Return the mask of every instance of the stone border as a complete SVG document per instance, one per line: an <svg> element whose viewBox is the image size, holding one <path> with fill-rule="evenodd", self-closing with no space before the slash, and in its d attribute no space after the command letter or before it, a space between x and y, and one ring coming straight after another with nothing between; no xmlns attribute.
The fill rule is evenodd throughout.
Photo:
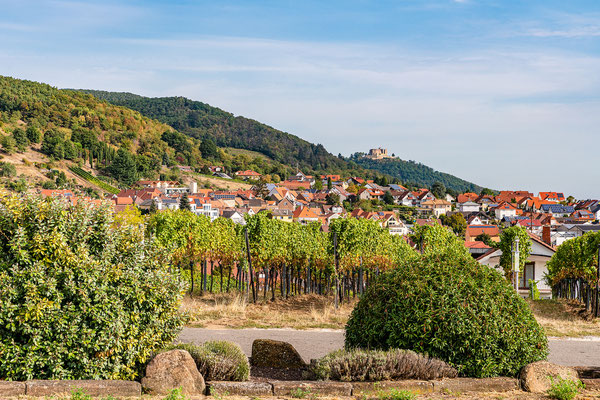
<svg viewBox="0 0 600 400"><path fill-rule="evenodd" d="M227 381L215 381L207 382L206 395L269 396L288 396L299 390L316 395L341 396L359 396L393 389L400 390L407 390L418 394L435 393L496 392L508 392L520 389L518 379L514 378L501 377L499 378L451 378L431 381L411 380L373 382L302 381L235 382ZM133 381L99 380L74 380L70 381L44 380L33 380L24 382L0 381L0 398L24 396L38 397L70 394L73 390L80 389L93 397L102 397L110 395L117 397L140 397L142 393L141 383ZM582 379L588 388L595 389L600 388L600 379Z"/></svg>

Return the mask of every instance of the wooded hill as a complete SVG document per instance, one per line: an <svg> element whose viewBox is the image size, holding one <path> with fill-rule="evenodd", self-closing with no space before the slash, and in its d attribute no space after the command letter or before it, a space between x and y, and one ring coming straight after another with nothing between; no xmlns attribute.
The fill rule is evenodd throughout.
<svg viewBox="0 0 600 400"><path fill-rule="evenodd" d="M436 171L422 164L397 159L380 162L357 157L345 158L332 155L320 144L313 144L294 135L280 131L254 120L232 114L207 104L182 97L173 97L151 98L128 93L91 90L83 91L114 104L131 108L151 118L155 118L192 137L201 139L210 138L219 146L239 148L259 152L278 162L292 166L298 165L300 169L306 172L341 173L347 175L367 176L374 173L365 171L378 171L406 184L417 186L432 187L435 182L440 182L448 189L459 192L468 191L481 191L480 186L448 174Z"/></svg>

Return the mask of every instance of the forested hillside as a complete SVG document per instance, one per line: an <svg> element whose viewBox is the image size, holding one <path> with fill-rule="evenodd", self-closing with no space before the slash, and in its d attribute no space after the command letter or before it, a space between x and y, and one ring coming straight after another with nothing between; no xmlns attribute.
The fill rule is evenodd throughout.
<svg viewBox="0 0 600 400"><path fill-rule="evenodd" d="M201 171L216 163L225 167L228 172L243 169L254 169L260 173L284 176L292 172L294 168L260 157L251 158L247 155L231 155L218 148L211 139L200 140L181 133L168 125L141 115L136 111L104 102L91 95L71 90L60 90L45 84L5 77L0 77L0 146L5 154L23 153L35 148L54 161L67 160L95 171L101 175L128 186L140 178L156 179L163 175L170 177L178 172L176 165L185 165Z"/></svg>
<svg viewBox="0 0 600 400"><path fill-rule="evenodd" d="M449 174L437 171L425 165L411 161L407 161L399 159L389 159L375 160L364 158L361 153L357 153L350 158L364 168L376 170L385 174L388 174L410 185L432 187L435 182L439 182L452 191L461 193L464 192L480 192L482 187Z"/></svg>
<svg viewBox="0 0 600 400"><path fill-rule="evenodd" d="M192 137L201 139L208 138L213 139L218 146L245 149L259 152L278 162L292 166L297 166L306 173L311 171L363 176L365 171L354 164L332 155L320 144L313 144L293 135L278 130L254 120L232 114L204 103L181 97L150 98L128 93L85 90L84 92L92 94L100 99L136 110L146 116L159 120ZM367 175L373 175L373 172L366 172Z"/></svg>

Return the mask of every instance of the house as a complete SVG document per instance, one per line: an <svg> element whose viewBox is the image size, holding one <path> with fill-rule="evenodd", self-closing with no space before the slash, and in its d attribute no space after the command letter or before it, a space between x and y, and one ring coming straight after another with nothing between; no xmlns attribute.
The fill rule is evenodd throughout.
<svg viewBox="0 0 600 400"><path fill-rule="evenodd" d="M390 190L399 191L407 191L407 188L401 185L397 184L390 184L389 186Z"/></svg>
<svg viewBox="0 0 600 400"><path fill-rule="evenodd" d="M564 194L559 192L539 192L539 197L540 199L545 201L562 202L566 200Z"/></svg>
<svg viewBox="0 0 600 400"><path fill-rule="evenodd" d="M458 204L459 211L462 213L476 213L480 212L480 206L479 204L472 201L465 201L467 202L462 202Z"/></svg>
<svg viewBox="0 0 600 400"><path fill-rule="evenodd" d="M287 189L296 191L299 190L306 190L310 189L311 185L310 181L304 180L306 181L296 180L287 180L280 182L280 186L286 187Z"/></svg>
<svg viewBox="0 0 600 400"><path fill-rule="evenodd" d="M176 166L180 171L185 172L193 172L193 170L190 166L178 165Z"/></svg>
<svg viewBox="0 0 600 400"><path fill-rule="evenodd" d="M349 199L352 195L352 194L348 192L341 186L336 185L331 189L330 193L333 193L338 195L340 199L340 202L343 202Z"/></svg>
<svg viewBox="0 0 600 400"><path fill-rule="evenodd" d="M244 216L236 210L223 210L221 214L221 217L230 219L235 223L241 225L245 225L246 223Z"/></svg>
<svg viewBox="0 0 600 400"><path fill-rule="evenodd" d="M519 285L518 294L523 297L529 296L530 280L535 282L542 298L552 298L552 289L545 281L544 277L548 272L547 263L555 252L555 248L541 240L537 235L529 234L531 242L531 252L524 267L524 270L519 273ZM502 253L501 249L492 249L476 260L483 265L487 265L495 269L500 273L505 274L499 264Z"/></svg>
<svg viewBox="0 0 600 400"><path fill-rule="evenodd" d="M456 200L457 199L453 196L449 194L446 194L445 199L447 201L451 203L455 202Z"/></svg>
<svg viewBox="0 0 600 400"><path fill-rule="evenodd" d="M302 224L307 224L311 222L315 222L319 221L319 217L313 210L308 207L299 207L294 211L292 216L294 221L297 221Z"/></svg>
<svg viewBox="0 0 600 400"><path fill-rule="evenodd" d="M362 200L377 200L381 199L384 195L384 192L380 190L364 188L364 189L359 190L358 195L358 197Z"/></svg>
<svg viewBox="0 0 600 400"><path fill-rule="evenodd" d="M379 212L377 213L381 222L382 226L388 229L389 233L393 235L401 235L403 236L408 234L409 230L407 226L400 220L394 212L388 211L390 212Z"/></svg>
<svg viewBox="0 0 600 400"><path fill-rule="evenodd" d="M484 214L480 212L481 213L470 213L466 219L468 225L489 225L489 218Z"/></svg>
<svg viewBox="0 0 600 400"><path fill-rule="evenodd" d="M456 201L459 203L471 202L475 202L479 197L479 195L475 193L470 192L466 192L466 193L459 194Z"/></svg>
<svg viewBox="0 0 600 400"><path fill-rule="evenodd" d="M560 204L543 204L541 207L541 211L545 213L551 213L555 217L567 217L571 215L575 210L573 206L568 206Z"/></svg>
<svg viewBox="0 0 600 400"><path fill-rule="evenodd" d="M292 222L293 220L293 211L292 211L288 209L274 209L270 214L270 218L273 219L279 220L285 222Z"/></svg>
<svg viewBox="0 0 600 400"><path fill-rule="evenodd" d="M501 220L506 217L515 217L517 214L517 208L510 203L504 201L497 206L493 209L495 216L497 220Z"/></svg>
<svg viewBox="0 0 600 400"><path fill-rule="evenodd" d="M417 200L416 196L411 192L407 190L405 191L401 191L391 190L390 193L394 199L394 203L397 204L405 206L414 206Z"/></svg>
<svg viewBox="0 0 600 400"><path fill-rule="evenodd" d="M600 220L600 204L598 204L590 208L590 211L594 214L595 218L595 220Z"/></svg>
<svg viewBox="0 0 600 400"><path fill-rule="evenodd" d="M493 248L480 241L465 241L465 246L469 251L470 254L476 259L491 250Z"/></svg>
<svg viewBox="0 0 600 400"><path fill-rule="evenodd" d="M421 206L421 205L424 201L433 200L435 199L435 197L428 189L422 188L420 189L412 192L413 194L416 198L415 205L417 206Z"/></svg>
<svg viewBox="0 0 600 400"><path fill-rule="evenodd" d="M255 181L260 179L261 178L261 174L252 170L246 170L244 171L237 171L235 174L237 178L245 180L251 180Z"/></svg>
<svg viewBox="0 0 600 400"><path fill-rule="evenodd" d="M500 231L497 225L468 225L465 232L465 241L476 241L477 236L482 234L486 234L490 237L492 241L496 242L500 242Z"/></svg>
<svg viewBox="0 0 600 400"><path fill-rule="evenodd" d="M436 199L432 200L427 200L421 203L421 207L426 209L431 210L436 217L440 217L440 215L444 215L452 210L452 204L446 200L440 199Z"/></svg>
<svg viewBox="0 0 600 400"><path fill-rule="evenodd" d="M584 224L562 224L557 227L554 235L551 239L553 245L558 246L567 240L574 238L580 237L589 232L600 232L600 225Z"/></svg>

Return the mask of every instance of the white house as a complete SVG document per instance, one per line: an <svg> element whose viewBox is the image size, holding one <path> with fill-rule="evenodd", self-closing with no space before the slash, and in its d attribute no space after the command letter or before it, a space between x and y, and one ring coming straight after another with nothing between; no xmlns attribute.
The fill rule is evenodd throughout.
<svg viewBox="0 0 600 400"><path fill-rule="evenodd" d="M530 285L529 280L535 281L538 289L542 298L552 298L552 293L551 288L545 281L544 277L548 272L547 263L555 252L555 248L542 241L539 237L530 234L531 244L532 242L531 251L523 270L519 274L519 287L518 294L526 298L529 294ZM483 265L487 265L496 269L503 274L505 273L499 265L499 261L502 254L501 249L492 249L476 260Z"/></svg>
<svg viewBox="0 0 600 400"><path fill-rule="evenodd" d="M459 204L459 211L462 213L466 213L479 212L480 210L480 205L476 203L471 201L467 201Z"/></svg>
<svg viewBox="0 0 600 400"><path fill-rule="evenodd" d="M496 218L496 219L501 220L506 217L515 217L517 214L517 209L513 206L506 202L504 202L500 204L495 208L494 207L494 211Z"/></svg>

